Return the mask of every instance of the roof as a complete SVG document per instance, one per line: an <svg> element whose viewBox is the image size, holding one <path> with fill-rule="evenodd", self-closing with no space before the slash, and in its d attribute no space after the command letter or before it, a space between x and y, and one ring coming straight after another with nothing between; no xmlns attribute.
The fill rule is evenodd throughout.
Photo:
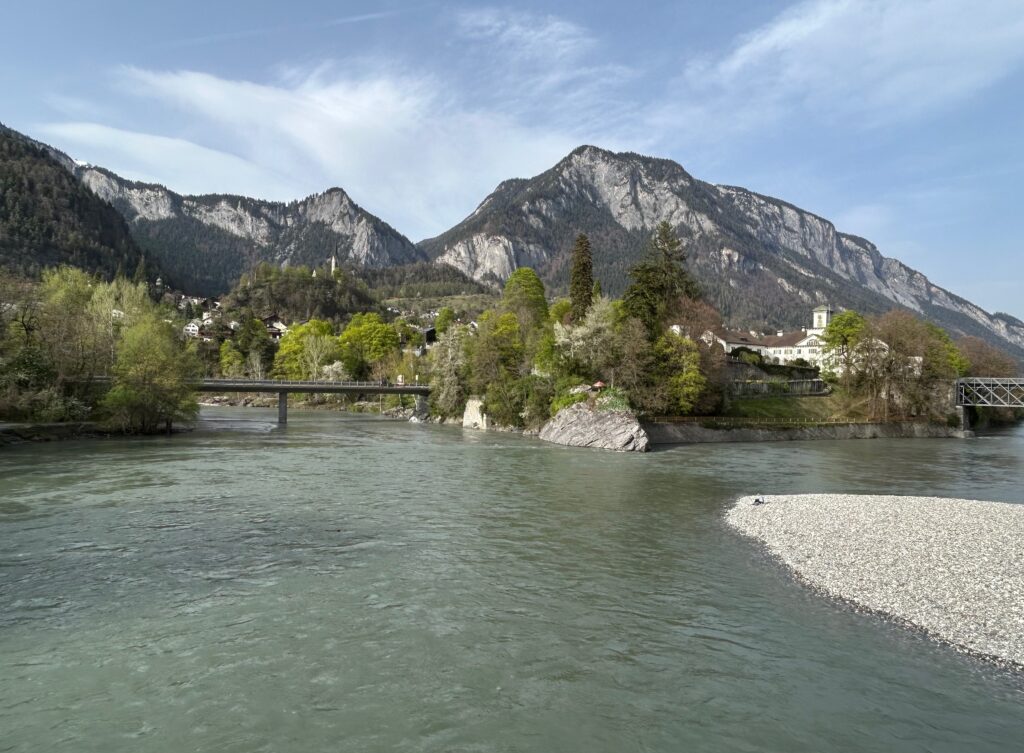
<svg viewBox="0 0 1024 753"><path fill-rule="evenodd" d="M774 336L765 338L765 345L769 347L791 347L796 345L808 337L806 331L797 331L786 333L780 336Z"/></svg>
<svg viewBox="0 0 1024 753"><path fill-rule="evenodd" d="M712 331L715 336L728 344L732 344L740 346L765 346L768 338L758 335L754 335L748 332L744 332L734 331L719 327L715 327Z"/></svg>

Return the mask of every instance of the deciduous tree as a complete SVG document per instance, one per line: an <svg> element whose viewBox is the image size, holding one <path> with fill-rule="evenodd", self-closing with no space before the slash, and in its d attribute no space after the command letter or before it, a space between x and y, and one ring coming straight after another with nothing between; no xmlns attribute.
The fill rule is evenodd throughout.
<svg viewBox="0 0 1024 753"><path fill-rule="evenodd" d="M200 364L184 347L171 326L151 315L146 315L125 329L118 347L112 388L103 401L103 406L110 416L110 422L122 431L133 433L151 433L164 429L170 430L173 421L193 420L199 411L192 384L200 372Z"/></svg>

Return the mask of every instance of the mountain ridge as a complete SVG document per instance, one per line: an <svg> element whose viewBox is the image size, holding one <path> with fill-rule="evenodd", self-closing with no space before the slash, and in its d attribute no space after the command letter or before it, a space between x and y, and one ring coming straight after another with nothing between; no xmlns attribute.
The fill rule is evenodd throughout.
<svg viewBox="0 0 1024 753"><path fill-rule="evenodd" d="M137 245L164 268L170 284L202 294L220 294L257 263L322 265L335 255L350 266L382 268L429 261L454 267L471 279L498 286L519 266L533 266L553 293L566 290L571 244L580 231L591 237L595 273L607 293L620 293L628 281L628 269L642 256L651 231L660 221L669 220L685 244L691 269L709 299L733 326L766 330L806 326L809 308L824 303L875 314L900 305L957 333L980 336L1011 348L1018 358L1024 358L1024 322L1006 313L991 313L938 285L897 259L885 256L868 239L838 230L831 221L784 200L737 186L711 184L696 178L673 160L630 152L617 153L589 144L578 146L555 165L532 178L510 178L499 183L466 218L444 232L415 244L385 221L365 211L340 186L285 203L231 194L181 195L159 184L128 180L103 167L81 163L54 148L0 126L50 155L92 192L115 208L126 222Z"/></svg>
<svg viewBox="0 0 1024 753"><path fill-rule="evenodd" d="M76 166L75 175L92 191L115 206L127 220L140 246L178 272L172 275L172 283L210 296L225 292L245 272L260 261L284 265L306 264L315 267L336 256L339 262L357 266L387 266L424 260L412 242L389 224L364 210L340 186L285 203L231 194L182 195L158 184L127 180L108 170L92 166Z"/></svg>
<svg viewBox="0 0 1024 753"><path fill-rule="evenodd" d="M418 244L433 260L453 266L475 279L503 279L517 266L535 266L548 286L563 291L567 280L567 261L575 233L585 231L591 238L596 274L607 292L618 293L626 286L628 267L641 257L648 236L658 222L668 220L685 243L691 268L713 304L737 327L766 329L806 326L809 309L823 302L876 314L900 305L960 333L996 338L1024 357L1024 326L992 314L931 282L926 276L894 258L884 256L873 243L855 234L840 232L831 221L780 199L735 186L717 185L698 180L676 162L629 152L617 153L585 144L534 178L501 183L466 219L443 233Z"/></svg>

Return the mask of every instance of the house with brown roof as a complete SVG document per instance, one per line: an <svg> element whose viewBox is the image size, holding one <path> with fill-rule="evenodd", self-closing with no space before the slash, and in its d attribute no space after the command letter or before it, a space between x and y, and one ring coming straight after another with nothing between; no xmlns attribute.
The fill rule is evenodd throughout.
<svg viewBox="0 0 1024 753"><path fill-rule="evenodd" d="M760 354L768 363L785 364L801 359L813 366L832 369L831 359L824 353L822 336L834 313L830 306L824 305L816 308L812 311L812 327L790 332L777 331L775 335L764 335L752 332L742 332L720 328L706 331L701 337L702 341L709 345L717 344L728 354L739 348L746 348Z"/></svg>

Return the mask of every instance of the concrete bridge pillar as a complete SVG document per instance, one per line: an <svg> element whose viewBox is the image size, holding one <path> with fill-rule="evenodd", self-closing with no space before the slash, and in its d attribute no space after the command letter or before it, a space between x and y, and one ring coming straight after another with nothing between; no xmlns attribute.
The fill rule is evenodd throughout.
<svg viewBox="0 0 1024 753"><path fill-rule="evenodd" d="M970 406L963 405L958 407L960 416L960 429L961 437L966 438L972 438L976 435L971 428L970 422L971 412Z"/></svg>
<svg viewBox="0 0 1024 753"><path fill-rule="evenodd" d="M421 420L425 420L429 415L429 403L427 398L422 395L415 395L414 416Z"/></svg>
<svg viewBox="0 0 1024 753"><path fill-rule="evenodd" d="M278 407L278 425L284 425L287 423L287 400L288 392L279 392L278 395L279 400Z"/></svg>

